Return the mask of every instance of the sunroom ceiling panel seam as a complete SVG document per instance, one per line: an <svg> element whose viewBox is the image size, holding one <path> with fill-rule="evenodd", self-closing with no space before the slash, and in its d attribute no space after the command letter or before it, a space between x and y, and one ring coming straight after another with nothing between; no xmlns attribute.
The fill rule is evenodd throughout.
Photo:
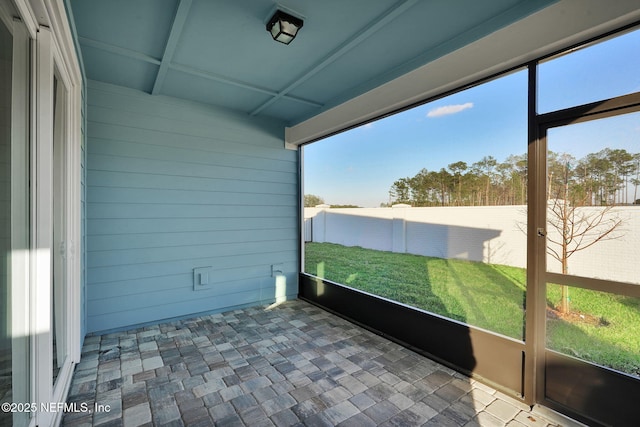
<svg viewBox="0 0 640 427"><path fill-rule="evenodd" d="M165 80L166 74L170 65L177 46L178 41L182 33L188 17L192 2L192 0L180 0L177 8L165 49L152 92L153 96L159 93Z"/></svg>
<svg viewBox="0 0 640 427"><path fill-rule="evenodd" d="M394 19L409 9L419 1L417 0L405 0L398 2L381 14L374 20L361 29L317 63L288 84L285 88L281 90L277 96L262 105L250 113L250 115L256 115L286 95L290 92L347 53L352 49L384 27Z"/></svg>

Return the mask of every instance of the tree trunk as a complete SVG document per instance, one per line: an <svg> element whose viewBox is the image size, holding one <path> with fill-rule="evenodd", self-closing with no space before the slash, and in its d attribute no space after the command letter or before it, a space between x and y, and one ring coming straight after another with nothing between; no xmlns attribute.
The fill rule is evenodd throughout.
<svg viewBox="0 0 640 427"><path fill-rule="evenodd" d="M569 289L567 285L561 285L561 292L560 311L561 313L566 314L570 312L570 304ZM566 268L563 262L563 274L566 274Z"/></svg>
<svg viewBox="0 0 640 427"><path fill-rule="evenodd" d="M561 285L561 291L560 312L564 314L568 313L570 310L570 304L569 289L567 285ZM568 267L567 246L566 239L563 239L562 250L562 274L567 276L568 272ZM566 222L566 218L564 221Z"/></svg>
<svg viewBox="0 0 640 427"><path fill-rule="evenodd" d="M562 214L563 229L561 262L562 266L562 275L568 275L568 242L571 232L568 227L569 217L569 203L568 198L569 194L568 177L565 173L564 196ZM570 310L570 305L569 290L567 285L561 285L561 295L560 312L564 314L568 313Z"/></svg>

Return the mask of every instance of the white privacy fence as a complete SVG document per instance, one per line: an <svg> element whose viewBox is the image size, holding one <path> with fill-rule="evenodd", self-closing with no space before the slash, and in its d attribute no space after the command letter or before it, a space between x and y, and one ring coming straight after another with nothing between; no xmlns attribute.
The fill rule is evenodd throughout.
<svg viewBox="0 0 640 427"><path fill-rule="evenodd" d="M346 246L358 246L371 249L436 257L461 259L520 267L526 267L526 206L485 206L481 207L440 207L418 208L405 207L336 209L322 208L304 208L305 241L337 243ZM635 283L640 283L640 207L616 207L607 214L622 219L623 223L615 239L601 241L582 251L577 252L570 257L568 262L570 274ZM561 272L559 261L548 256L549 271ZM584 208L594 210L600 208Z"/></svg>

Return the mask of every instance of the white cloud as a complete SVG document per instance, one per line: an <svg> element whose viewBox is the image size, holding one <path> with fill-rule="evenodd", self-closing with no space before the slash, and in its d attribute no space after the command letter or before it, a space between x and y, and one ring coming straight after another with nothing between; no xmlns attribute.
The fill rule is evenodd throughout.
<svg viewBox="0 0 640 427"><path fill-rule="evenodd" d="M429 111L426 116L430 118L445 116L446 115L455 114L460 112L464 110L472 108L474 104L470 102L462 104L449 105L438 107Z"/></svg>

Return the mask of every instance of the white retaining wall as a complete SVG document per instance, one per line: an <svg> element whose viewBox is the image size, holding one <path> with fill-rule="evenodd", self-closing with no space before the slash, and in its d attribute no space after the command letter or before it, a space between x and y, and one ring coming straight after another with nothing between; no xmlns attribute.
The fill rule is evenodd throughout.
<svg viewBox="0 0 640 427"><path fill-rule="evenodd" d="M484 206L480 207L443 207L413 208L409 207L340 209L320 208L305 208L305 241L337 243L346 246L359 246L372 249L445 258L451 258L522 267L526 267L526 206ZM610 212L623 219L622 236L614 240L602 241L583 251L577 252L569 258L569 274L636 283L640 284L640 207L617 207ZM560 262L548 256L549 271L560 272Z"/></svg>

